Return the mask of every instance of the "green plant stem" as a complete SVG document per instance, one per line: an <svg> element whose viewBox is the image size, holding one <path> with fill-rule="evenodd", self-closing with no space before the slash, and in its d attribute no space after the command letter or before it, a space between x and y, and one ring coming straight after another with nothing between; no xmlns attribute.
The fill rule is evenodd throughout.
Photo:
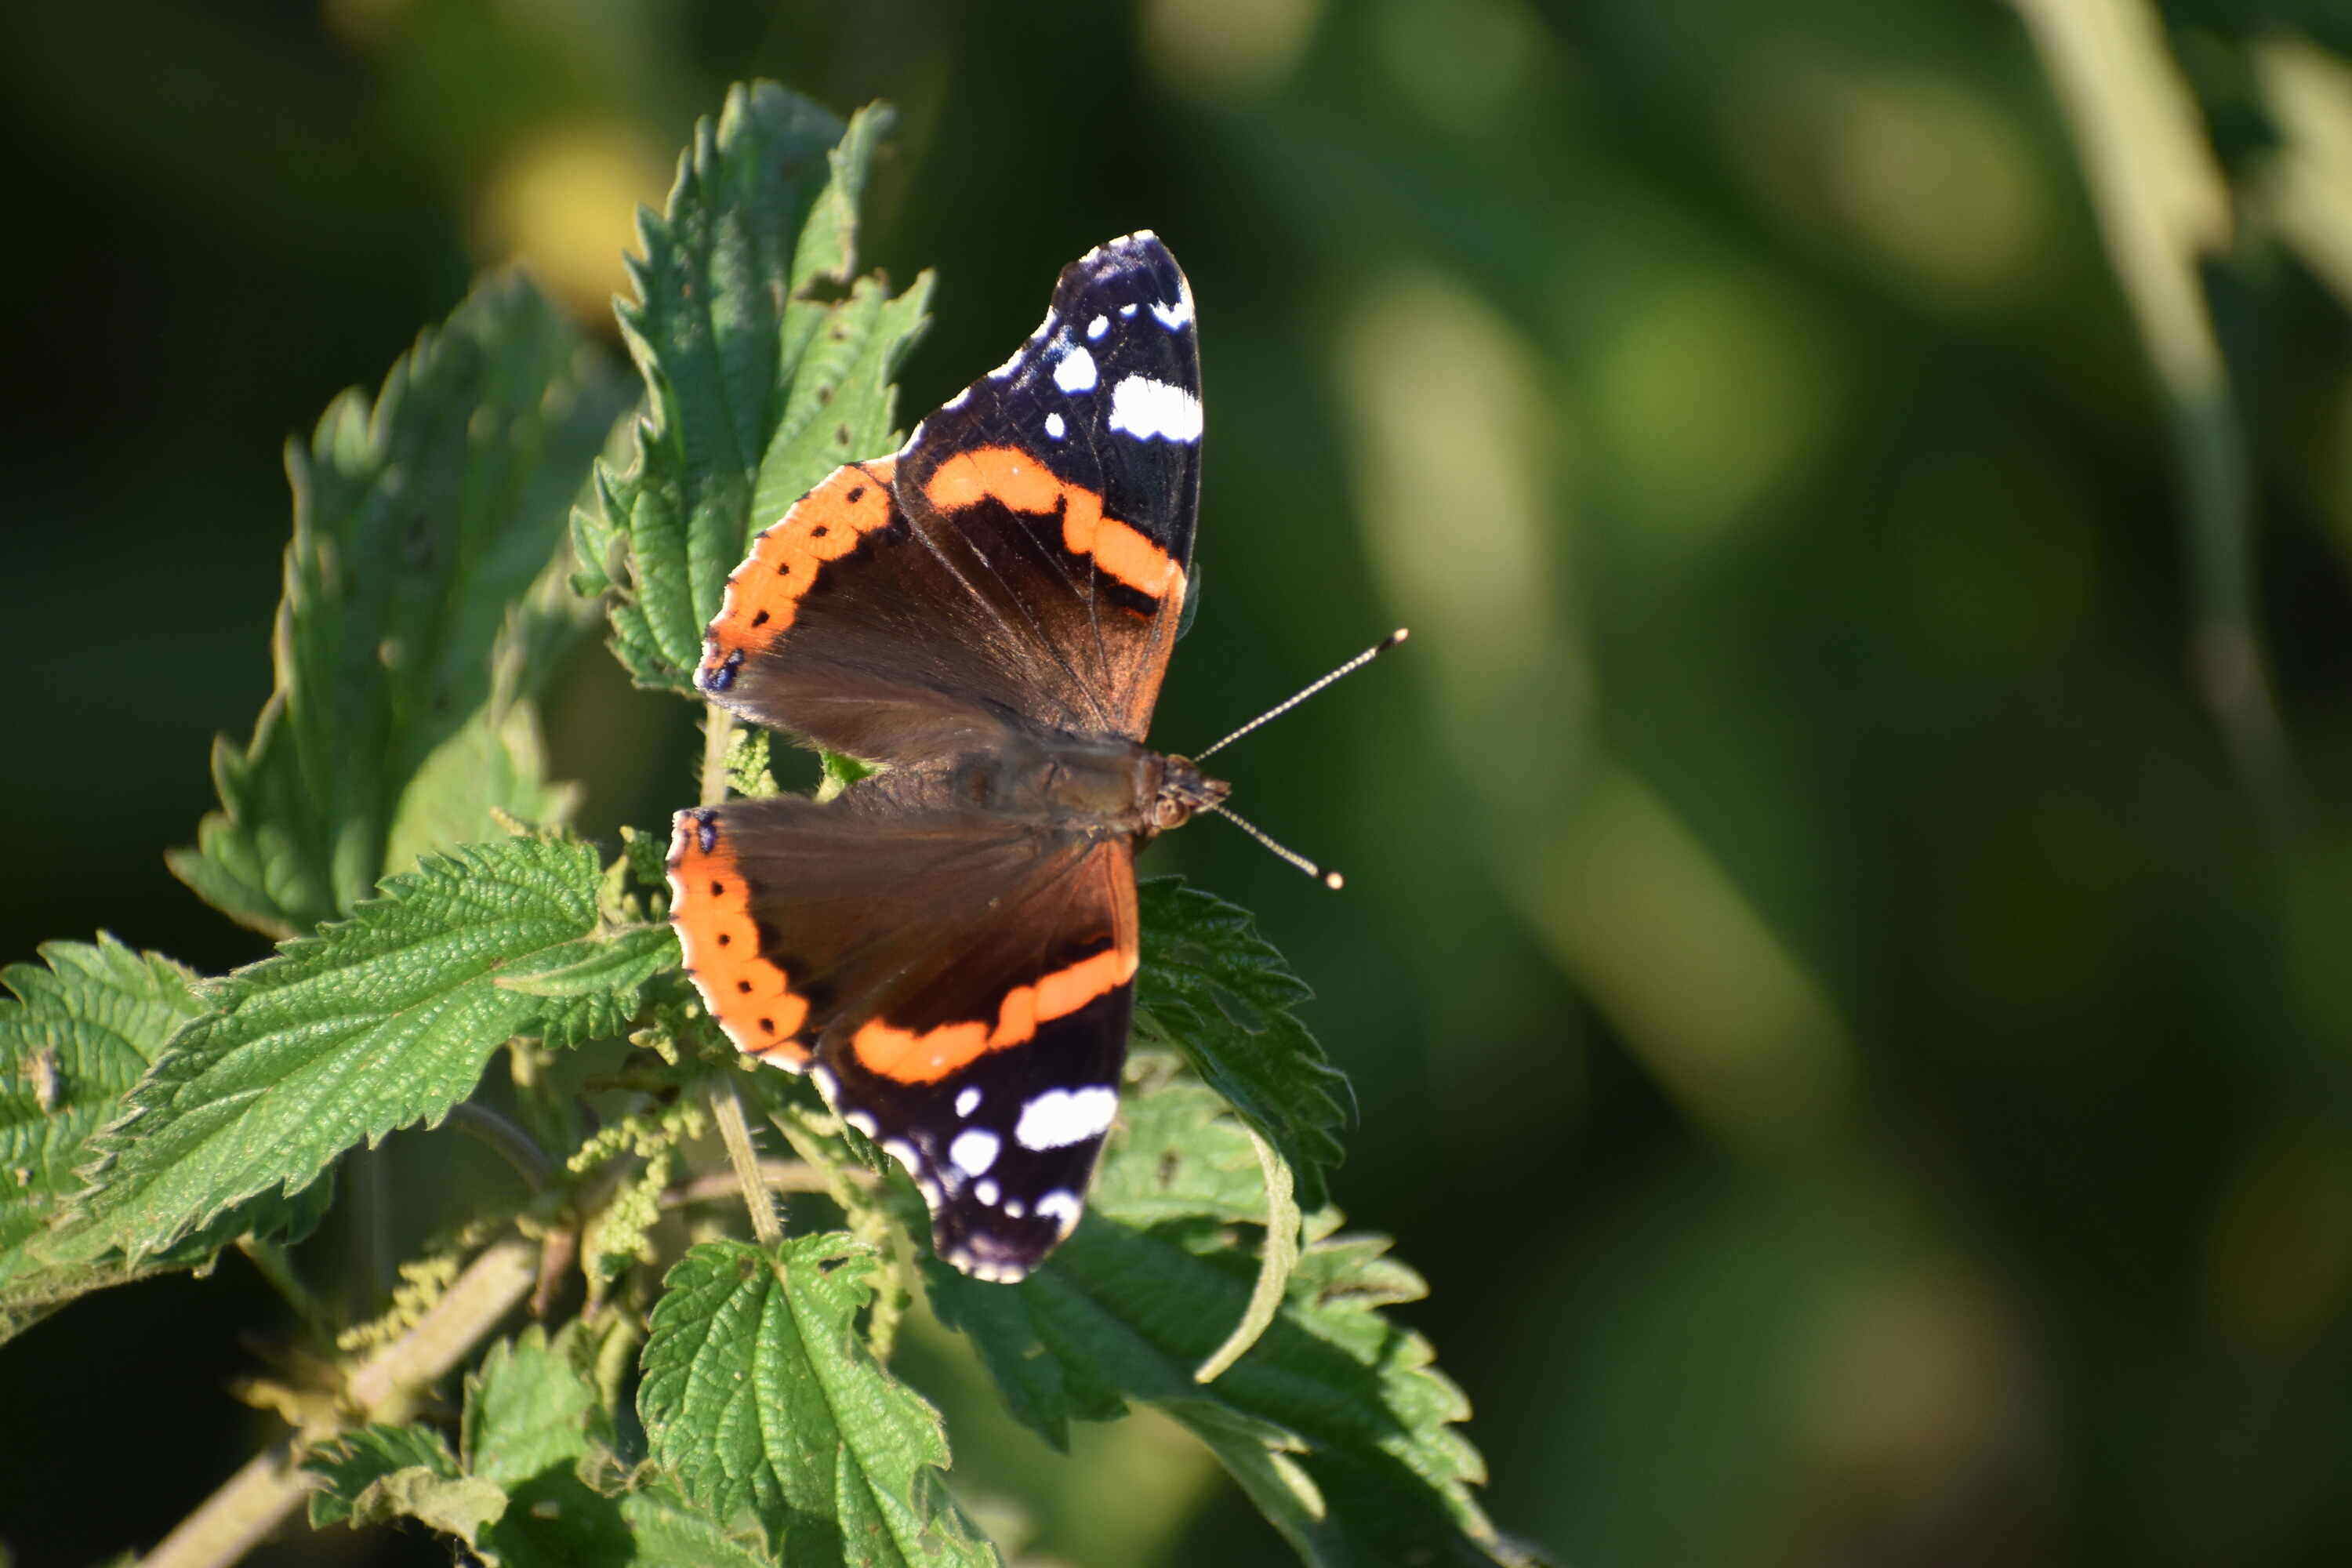
<svg viewBox="0 0 2352 1568"><path fill-rule="evenodd" d="M418 1391L448 1373L521 1301L535 1281L534 1247L512 1237L485 1249L412 1330L366 1361L344 1384L348 1420L296 1433L255 1456L141 1561L142 1568L221 1568L236 1562L299 1507L310 1489L297 1467L304 1449L338 1431L371 1422L406 1419Z"/></svg>
<svg viewBox="0 0 2352 1568"><path fill-rule="evenodd" d="M469 1101L462 1101L450 1108L448 1125L477 1139L499 1153L535 1194L544 1192L556 1176L555 1163L520 1127L489 1109Z"/></svg>
<svg viewBox="0 0 2352 1568"><path fill-rule="evenodd" d="M716 704L706 704L704 710L704 747L699 776L698 804L705 806L719 804L724 800L729 780L728 758L735 725L734 716Z"/></svg>
<svg viewBox="0 0 2352 1568"><path fill-rule="evenodd" d="M755 1238L763 1248L772 1248L782 1241L782 1231L753 1148L742 1107L732 1082L722 1077L713 1080L708 1098L752 1226ZM704 711L704 746L699 783L699 805L717 805L724 799L728 783L728 755L734 727L733 716L715 704L706 704Z"/></svg>
<svg viewBox="0 0 2352 1568"><path fill-rule="evenodd" d="M1283 1303L1287 1281L1298 1263L1301 1248L1299 1217L1293 1203L1294 1179L1291 1171L1267 1140L1244 1122L1244 1127L1257 1157L1266 1192L1268 1213L1260 1270L1243 1318L1225 1341L1194 1372L1195 1382L1205 1384L1215 1380L1242 1358L1273 1323Z"/></svg>
<svg viewBox="0 0 2352 1568"><path fill-rule="evenodd" d="M783 1234L756 1152L751 1143L746 1118L733 1084L723 1077L713 1080L709 1092L709 1104L752 1224L755 1239L762 1248L772 1248L782 1242Z"/></svg>
<svg viewBox="0 0 2352 1568"><path fill-rule="evenodd" d="M285 1246L250 1236L236 1242L237 1249L297 1314L306 1331L324 1343L332 1343L335 1331L331 1314L298 1276Z"/></svg>
<svg viewBox="0 0 2352 1568"><path fill-rule="evenodd" d="M758 1162L761 1182L772 1191L831 1195L835 1184L832 1173L803 1162L768 1159ZM658 1206L667 1211L732 1196L740 1185L731 1171L698 1176L664 1190ZM847 1175L871 1183L871 1173L852 1170Z"/></svg>
<svg viewBox="0 0 2352 1568"><path fill-rule="evenodd" d="M878 1362L889 1362L906 1308L910 1303L915 1268L909 1229L891 1223L873 1173L831 1159L819 1132L809 1125L806 1112L789 1106L771 1115L771 1121L803 1162L826 1177L826 1191L849 1218L852 1234L876 1247L891 1263L889 1280L877 1289L866 1328L867 1348Z"/></svg>

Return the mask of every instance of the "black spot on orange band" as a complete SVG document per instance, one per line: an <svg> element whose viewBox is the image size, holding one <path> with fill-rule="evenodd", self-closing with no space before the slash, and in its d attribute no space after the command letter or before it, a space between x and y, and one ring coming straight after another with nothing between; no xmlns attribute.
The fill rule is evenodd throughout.
<svg viewBox="0 0 2352 1568"><path fill-rule="evenodd" d="M706 809L680 812L676 818L669 872L672 893L671 921L679 937L686 967L710 1014L740 1050L796 1071L807 1064L810 1047L795 1036L810 1012L808 997L795 992L786 970L765 952L766 935L752 912L750 887L725 837L717 812Z"/></svg>
<svg viewBox="0 0 2352 1568"><path fill-rule="evenodd" d="M758 535L751 554L730 577L721 610L708 628L698 681L707 690L724 692L731 687L747 654L766 651L793 626L800 604L827 563L853 552L866 535L888 526L896 515L888 488L896 459L842 466L799 500L782 520Z"/></svg>

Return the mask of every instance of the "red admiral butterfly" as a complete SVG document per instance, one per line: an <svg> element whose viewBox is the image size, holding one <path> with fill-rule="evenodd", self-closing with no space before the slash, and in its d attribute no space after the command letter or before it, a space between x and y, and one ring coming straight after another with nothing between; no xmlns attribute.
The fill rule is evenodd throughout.
<svg viewBox="0 0 2352 1568"><path fill-rule="evenodd" d="M1135 849L1225 798L1227 785L1141 744L1183 615L1199 489L1202 412L1192 293L1170 251L1147 231L1101 246L1063 270L1043 324L1004 363L946 402L893 457L841 467L759 536L708 630L697 683L709 698L745 718L883 768L824 804L783 795L679 813L668 867L685 964L716 1020L745 1053L814 1078L832 1106L909 1171L929 1205L938 1255L981 1279L1018 1280L1073 1228L1117 1106L1138 962Z"/></svg>

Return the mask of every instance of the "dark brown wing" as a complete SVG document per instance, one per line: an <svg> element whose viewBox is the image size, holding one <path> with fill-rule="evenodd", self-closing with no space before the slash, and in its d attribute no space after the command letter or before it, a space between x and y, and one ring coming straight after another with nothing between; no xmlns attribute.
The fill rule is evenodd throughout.
<svg viewBox="0 0 2352 1568"><path fill-rule="evenodd" d="M1047 831L982 814L907 808L878 778L825 805L785 795L678 814L670 865L674 913L689 972L730 1039L761 1060L814 1072L831 1104L909 1170L931 1207L939 1255L982 1279L1018 1279L1074 1226L1115 1107L1130 1019L1138 942L1129 843Z"/></svg>

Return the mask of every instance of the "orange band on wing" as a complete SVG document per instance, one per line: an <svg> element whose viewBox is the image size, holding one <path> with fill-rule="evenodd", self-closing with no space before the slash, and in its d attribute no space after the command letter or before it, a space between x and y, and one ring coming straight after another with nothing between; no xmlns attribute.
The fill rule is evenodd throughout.
<svg viewBox="0 0 2352 1568"><path fill-rule="evenodd" d="M826 564L854 551L865 535L888 525L895 515L891 485L896 459L842 466L793 505L782 519L758 535L749 556L730 577L721 612L709 626L703 665L709 671L733 653L764 651L793 625L800 603Z"/></svg>
<svg viewBox="0 0 2352 1568"><path fill-rule="evenodd" d="M924 495L938 509L949 513L992 498L1012 510L1032 514L1062 513L1064 546L1074 553L1091 555L1101 572L1153 598L1166 598L1172 588L1180 598L1184 574L1177 561L1139 531L1103 514L1099 493L1059 479L1041 463L1015 447L995 447L963 452L942 462L925 485Z"/></svg>
<svg viewBox="0 0 2352 1568"><path fill-rule="evenodd" d="M994 1026L977 1020L942 1025L922 1032L896 1028L877 1018L862 1025L851 1042L860 1063L874 1073L901 1083L936 1083L990 1051L1019 1045L1033 1038L1039 1026L1074 1013L1134 978L1139 959L1134 946L1116 945L1009 992L1002 1000Z"/></svg>
<svg viewBox="0 0 2352 1568"><path fill-rule="evenodd" d="M808 1016L808 1000L793 993L786 970L761 952L759 927L751 912L749 886L730 847L698 810L677 813L668 870L672 894L671 921L679 937L685 963L711 1016L739 1048L757 1058L797 1070L810 1059L809 1047L794 1037Z"/></svg>

